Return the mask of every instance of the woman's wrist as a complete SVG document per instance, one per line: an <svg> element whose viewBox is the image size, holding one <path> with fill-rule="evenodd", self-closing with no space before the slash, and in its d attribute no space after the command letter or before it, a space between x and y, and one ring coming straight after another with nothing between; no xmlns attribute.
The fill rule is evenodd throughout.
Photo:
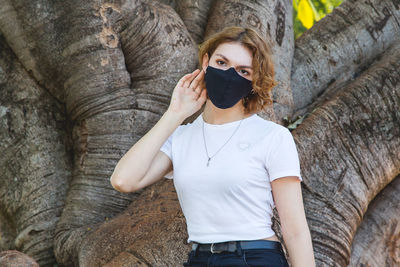
<svg viewBox="0 0 400 267"><path fill-rule="evenodd" d="M167 120L172 124L177 126L181 125L186 118L186 116L185 115L178 112L176 112L170 109L167 109L167 110L163 115L166 119Z"/></svg>

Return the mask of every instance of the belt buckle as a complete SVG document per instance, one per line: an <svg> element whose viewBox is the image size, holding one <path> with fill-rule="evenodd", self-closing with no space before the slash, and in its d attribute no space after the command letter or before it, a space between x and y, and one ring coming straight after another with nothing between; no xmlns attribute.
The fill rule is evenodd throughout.
<svg viewBox="0 0 400 267"><path fill-rule="evenodd" d="M212 254L217 253L221 253L223 250L218 251L217 249L217 251L213 249L213 247L215 243L212 243L211 246L211 253L214 253Z"/></svg>

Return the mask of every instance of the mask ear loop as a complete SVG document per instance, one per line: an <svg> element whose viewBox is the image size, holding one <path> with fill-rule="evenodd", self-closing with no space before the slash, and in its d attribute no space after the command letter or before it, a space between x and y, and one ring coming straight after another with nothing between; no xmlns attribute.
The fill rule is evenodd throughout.
<svg viewBox="0 0 400 267"><path fill-rule="evenodd" d="M207 90L206 95L206 99L209 99L208 92ZM206 70L209 65L205 68L204 73L205 74L206 74Z"/></svg>
<svg viewBox="0 0 400 267"><path fill-rule="evenodd" d="M243 98L243 102L245 102L242 104L247 105L250 100L250 97L247 96Z"/></svg>
<svg viewBox="0 0 400 267"><path fill-rule="evenodd" d="M251 97L252 96L256 94L252 91L254 90L251 90L250 95L251 95L249 98L249 96L244 97L243 100L243 106L244 104L245 108L251 99Z"/></svg>

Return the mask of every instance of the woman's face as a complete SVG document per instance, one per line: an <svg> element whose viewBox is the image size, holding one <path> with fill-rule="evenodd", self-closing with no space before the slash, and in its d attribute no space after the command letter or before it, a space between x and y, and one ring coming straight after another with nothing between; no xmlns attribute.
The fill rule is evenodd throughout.
<svg viewBox="0 0 400 267"><path fill-rule="evenodd" d="M218 46L212 55L210 59L208 59L208 54L206 53L203 58L203 65L202 67L205 72L208 65L219 69L226 70L232 67L236 70L238 74L247 79L251 81L252 79L252 53L250 49L243 45L237 42L226 42L228 43L223 43Z"/></svg>

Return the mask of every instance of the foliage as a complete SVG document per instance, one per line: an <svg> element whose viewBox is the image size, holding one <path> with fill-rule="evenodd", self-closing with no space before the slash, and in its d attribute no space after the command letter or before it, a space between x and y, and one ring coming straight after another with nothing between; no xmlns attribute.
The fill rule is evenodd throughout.
<svg viewBox="0 0 400 267"><path fill-rule="evenodd" d="M299 37L305 31L313 26L315 22L323 18L326 14L331 13L333 9L341 4L343 0L293 0L293 14L294 34L295 39Z"/></svg>

